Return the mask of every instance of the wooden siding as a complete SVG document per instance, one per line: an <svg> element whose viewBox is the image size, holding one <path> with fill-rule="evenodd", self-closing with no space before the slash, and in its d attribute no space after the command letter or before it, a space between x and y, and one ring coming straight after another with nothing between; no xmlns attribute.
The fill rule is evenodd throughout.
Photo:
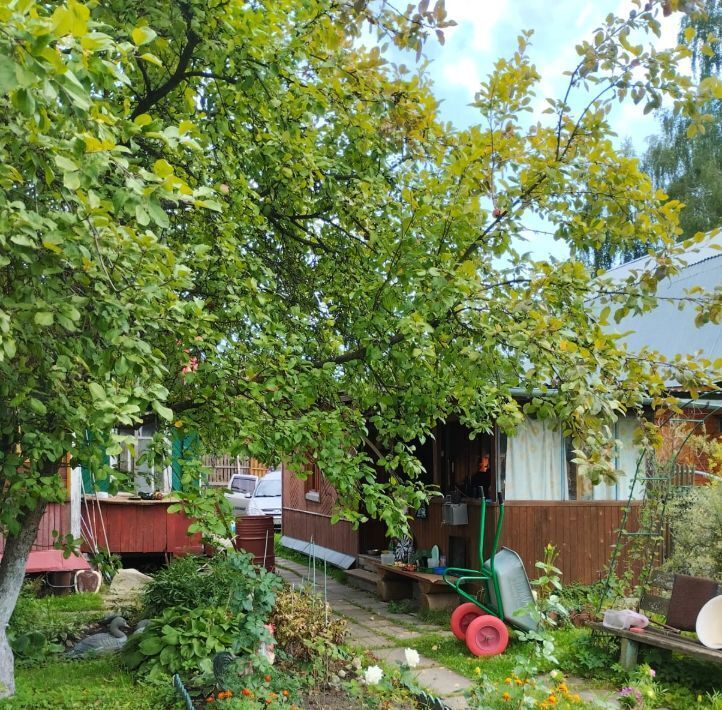
<svg viewBox="0 0 722 710"><path fill-rule="evenodd" d="M590 583L602 578L616 540L625 505L624 501L561 502L541 502L509 501L505 507L505 517L500 544L510 548L519 554L530 577L538 576L534 563L543 558L545 544L550 543L556 546L559 553L556 564L562 571L564 582ZM478 569L477 540L480 510L479 503L468 502L469 524L464 526L441 526L441 502L434 501L429 507L429 517L425 520L415 520L412 525L418 548L426 549L437 543L443 554L449 554L449 538L453 536L464 539L466 543L466 565ZM488 509L485 555L488 555L499 508L493 506ZM636 515L633 515L629 527L634 530Z"/></svg>
<svg viewBox="0 0 722 710"><path fill-rule="evenodd" d="M317 501L306 498L305 482L300 480L290 471L284 468L282 496L283 503L282 530L283 535L296 539L314 542L321 546L352 555L357 555L359 551L359 534L348 522L331 523L331 514L336 501L336 493L333 487L322 477Z"/></svg>
<svg viewBox="0 0 722 710"><path fill-rule="evenodd" d="M71 532L71 519L70 502L49 504L41 520L36 538L31 551L54 549L55 538L52 532L57 531L61 537ZM63 481L68 492L70 483L69 468L69 457L66 457L59 467L58 474ZM2 554L5 544L4 539L0 534L0 555Z"/></svg>
<svg viewBox="0 0 722 710"><path fill-rule="evenodd" d="M181 513L168 513L167 508L173 501L133 502L119 502L111 500L86 500L88 507L83 506L83 517L88 527L94 531L98 546L102 548L108 548L111 553L122 554L152 553L159 554L198 554L203 551L199 533L188 537L187 530L190 520ZM82 551L89 551L85 544Z"/></svg>
<svg viewBox="0 0 722 710"><path fill-rule="evenodd" d="M304 511L283 509L282 534L295 539L313 542L317 545L354 556L359 553L358 534L350 523L342 521L332 525L330 517L319 514L315 514Z"/></svg>

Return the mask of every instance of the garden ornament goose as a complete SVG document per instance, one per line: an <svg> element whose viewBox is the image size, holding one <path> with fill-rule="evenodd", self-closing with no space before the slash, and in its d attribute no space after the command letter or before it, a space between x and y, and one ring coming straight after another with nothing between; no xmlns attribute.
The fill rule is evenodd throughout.
<svg viewBox="0 0 722 710"><path fill-rule="evenodd" d="M127 640L127 636L124 632L130 628L123 617L117 616L111 621L108 633L97 633L79 641L75 646L66 653L67 658L79 658L88 655L95 655L111 653L119 650L123 647Z"/></svg>

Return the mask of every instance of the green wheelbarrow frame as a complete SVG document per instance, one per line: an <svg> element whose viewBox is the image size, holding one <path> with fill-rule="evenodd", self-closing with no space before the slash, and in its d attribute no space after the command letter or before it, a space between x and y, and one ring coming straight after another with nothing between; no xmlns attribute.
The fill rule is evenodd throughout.
<svg viewBox="0 0 722 710"><path fill-rule="evenodd" d="M450 567L443 572L443 580L458 593L464 599L475 604L488 613L504 621L504 612L498 579L495 569L495 560L502 529L504 517L504 505L503 498L500 493L498 497L499 513L487 569L485 566L483 549L484 545L487 502L485 498L481 498L480 525L478 540L478 557L480 561L480 570ZM488 592L491 583L498 608L494 609L486 605L466 591L461 586L470 582L483 582Z"/></svg>

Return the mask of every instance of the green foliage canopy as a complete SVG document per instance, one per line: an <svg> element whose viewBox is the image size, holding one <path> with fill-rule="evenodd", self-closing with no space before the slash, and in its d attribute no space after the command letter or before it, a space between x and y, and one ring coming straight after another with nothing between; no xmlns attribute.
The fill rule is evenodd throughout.
<svg viewBox="0 0 722 710"><path fill-rule="evenodd" d="M611 103L629 98L653 108L665 95L696 124L705 119L698 107L721 93L716 81L698 87L675 70L688 48L653 51L643 43L659 34L660 3L652 2L626 18L607 17L590 42L581 43L566 97L549 101L544 121L528 123L539 76L528 55L529 35L522 35L509 58L498 61L476 96L480 124L461 131L441 122L427 76L386 59L384 41L419 52L427 35L449 25L442 3L421 2L409 17L381 4L319 0L138 2L44 3L14 0L0 10L0 276L0 489L0 528L15 535L26 512L61 496L53 471L65 451L90 462L100 443L112 455L123 440L111 427L155 418L162 428L197 431L204 446L270 459L283 456L298 471L311 455L340 494L338 515L361 520L360 506L398 528L404 521L404 503L416 506L423 497L411 442L453 411L477 431L496 423L510 431L523 416L513 388L556 388L552 397L531 399L526 411L560 418L588 457L593 479L612 472L599 444L610 437L603 425L647 395L662 396L667 366L650 356L630 357L604 328L610 315L650 306L657 277L673 271L678 209L611 141L607 115ZM527 214L541 214L559 237L579 249L607 238L621 245L637 242L669 245L655 257L658 269L620 286L595 280L579 262L536 261L516 249ZM697 378L705 363L689 361L671 365L682 382ZM570 96L588 91L589 103L575 114ZM379 32L379 45L368 46L361 32L369 25ZM609 308L590 310L593 295L609 302Z"/></svg>

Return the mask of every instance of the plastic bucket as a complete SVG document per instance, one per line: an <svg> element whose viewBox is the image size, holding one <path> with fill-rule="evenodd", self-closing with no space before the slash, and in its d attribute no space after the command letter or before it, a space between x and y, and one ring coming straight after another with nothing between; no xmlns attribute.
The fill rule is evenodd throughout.
<svg viewBox="0 0 722 710"><path fill-rule="evenodd" d="M697 616L696 625L696 632L700 642L705 646L712 649L722 649L722 594L709 600L702 608Z"/></svg>
<svg viewBox="0 0 722 710"><path fill-rule="evenodd" d="M270 571L275 570L274 531L273 516L268 515L262 516L245 516L236 518L236 543L237 549L245 551L253 555L253 563Z"/></svg>

